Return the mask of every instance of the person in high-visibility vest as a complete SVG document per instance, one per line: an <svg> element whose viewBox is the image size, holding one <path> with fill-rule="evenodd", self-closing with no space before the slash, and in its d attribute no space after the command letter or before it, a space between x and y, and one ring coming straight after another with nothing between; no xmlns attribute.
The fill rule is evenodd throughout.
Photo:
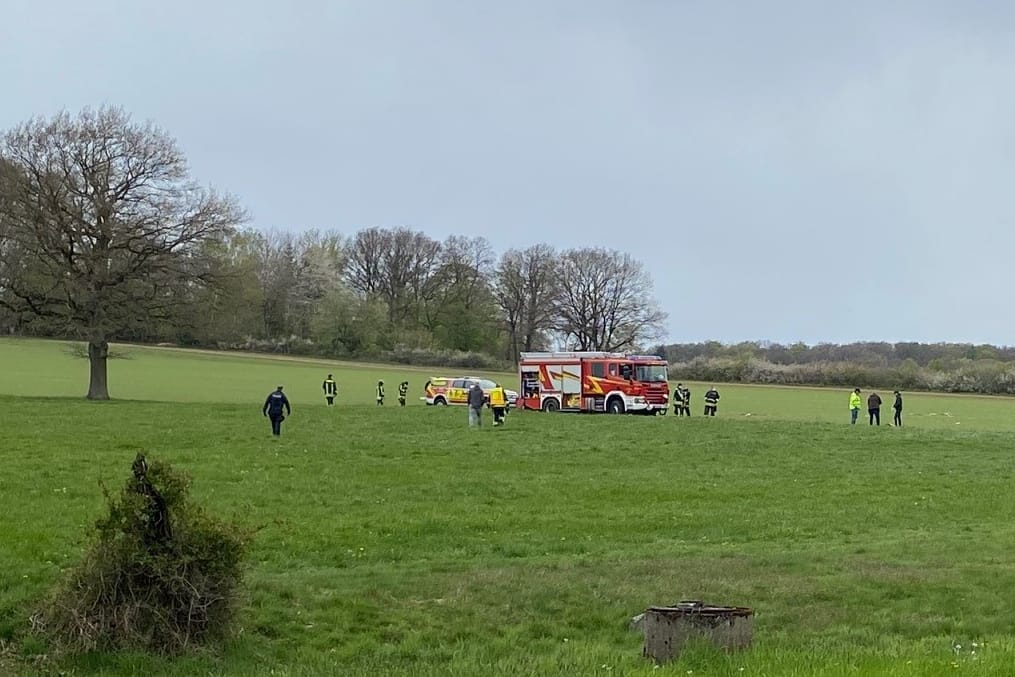
<svg viewBox="0 0 1015 677"><path fill-rule="evenodd" d="M490 406L493 413L493 426L503 425L505 418L505 413L507 402L506 395L502 386L498 383L490 392Z"/></svg>
<svg viewBox="0 0 1015 677"><path fill-rule="evenodd" d="M328 406L333 406L335 398L337 394L337 385L331 374L328 374L327 378L323 381L322 387L326 400Z"/></svg>
<svg viewBox="0 0 1015 677"><path fill-rule="evenodd" d="M398 391L398 400L401 407L406 406L406 398L409 386L408 381L404 381L399 384Z"/></svg>
<svg viewBox="0 0 1015 677"><path fill-rule="evenodd" d="M851 417L851 424L856 424L859 412L862 405L862 400L860 396L861 391L860 388L856 388L850 395L849 400L849 406Z"/></svg>
<svg viewBox="0 0 1015 677"><path fill-rule="evenodd" d="M715 416L717 409L717 405L720 398L718 391L712 386L705 394L704 399L705 403L704 414L706 416Z"/></svg>

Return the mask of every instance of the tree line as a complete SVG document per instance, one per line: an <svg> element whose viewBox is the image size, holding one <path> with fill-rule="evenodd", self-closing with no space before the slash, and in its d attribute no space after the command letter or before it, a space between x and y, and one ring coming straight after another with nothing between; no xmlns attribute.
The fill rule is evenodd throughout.
<svg viewBox="0 0 1015 677"><path fill-rule="evenodd" d="M980 344L897 342L859 342L847 344L822 343L817 345L798 343L789 345L767 342L743 342L734 344L702 343L658 345L652 351L668 358L672 378L702 381L800 385L825 385L846 387L871 387L914 390L995 394L1015 394L1015 348Z"/></svg>
<svg viewBox="0 0 1015 677"><path fill-rule="evenodd" d="M0 143L0 333L84 339L91 365L89 398L107 399L106 366L110 341L168 342L184 345L476 367L495 366L518 359L518 352L558 346L576 350L626 350L660 339L666 317L652 297L652 280L642 264L627 253L584 246L561 250L542 243L497 254L484 237L451 236L441 242L412 227L369 227L348 235L333 231L263 231L246 227L247 215L234 198L196 184L173 137L152 123L137 123L121 108L107 107L32 119L7 132Z"/></svg>
<svg viewBox="0 0 1015 677"><path fill-rule="evenodd" d="M301 232L238 230L215 243L222 283L206 291L170 324L136 340L167 340L183 344L338 357L377 357L407 362L456 364L460 366L497 366L517 360L519 351L544 349L558 343L580 350L621 350L638 346L659 335L664 317L651 298L651 281L641 264L622 252L591 248L559 250L543 243L497 255L485 238L454 235L440 241L409 227L370 227L348 236L315 230Z"/></svg>

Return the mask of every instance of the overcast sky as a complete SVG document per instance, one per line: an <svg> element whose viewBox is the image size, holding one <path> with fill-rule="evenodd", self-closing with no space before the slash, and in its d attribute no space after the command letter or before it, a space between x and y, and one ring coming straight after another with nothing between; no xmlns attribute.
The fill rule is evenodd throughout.
<svg viewBox="0 0 1015 677"><path fill-rule="evenodd" d="M390 0L275 2L4 0L0 16L0 129L34 116L112 103L166 128L187 152L195 178L239 197L258 228L356 230L369 226L412 226L440 239L450 234L483 235L498 251L543 242L560 247L599 246L631 252L650 269L672 341L768 339L778 341L922 340L1015 343L1011 265L1015 235L1015 3L995 2L564 1Z"/></svg>

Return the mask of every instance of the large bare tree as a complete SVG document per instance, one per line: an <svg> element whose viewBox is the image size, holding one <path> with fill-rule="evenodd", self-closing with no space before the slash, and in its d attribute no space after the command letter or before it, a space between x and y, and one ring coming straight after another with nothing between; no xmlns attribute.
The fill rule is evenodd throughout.
<svg viewBox="0 0 1015 677"><path fill-rule="evenodd" d="M399 326L418 325L424 313L424 307L435 295L434 276L438 268L441 244L423 233L404 227L389 229L374 227L358 232L348 245L347 254L346 278L350 287L363 295L380 297L387 304L390 323Z"/></svg>
<svg viewBox="0 0 1015 677"><path fill-rule="evenodd" d="M546 244L538 244L522 250L511 249L503 254L494 275L494 288L497 302L503 314L510 338L513 361L518 361L520 351L531 351L539 346L547 333L554 328L555 306L560 293L559 263L556 251Z"/></svg>
<svg viewBox="0 0 1015 677"><path fill-rule="evenodd" d="M90 366L88 399L108 399L107 363L109 338L139 323L171 315L178 302L179 289L209 283L215 269L200 255L201 245L224 235L244 219L241 211L232 200L196 185L190 178L185 158L170 135L151 123L136 123L121 108L105 107L98 110L86 109L76 116L63 112L51 118L35 118L7 132L0 144L0 155L9 166L0 175L0 201L4 206L3 247L12 247L31 260L21 268L8 266L0 285L2 303L13 310L57 319L87 341Z"/></svg>
<svg viewBox="0 0 1015 677"><path fill-rule="evenodd" d="M390 231L377 227L371 227L357 232L350 242L347 249L348 264L346 271L349 286L364 295L372 295L379 294L382 286L382 269L385 254L390 247Z"/></svg>
<svg viewBox="0 0 1015 677"><path fill-rule="evenodd" d="M400 226L389 233L389 245L382 258L381 275L381 292L388 305L391 322L403 325L415 325L420 321L421 305L430 295L433 278L438 268L441 244L424 233Z"/></svg>
<svg viewBox="0 0 1015 677"><path fill-rule="evenodd" d="M642 265L628 254L599 248L571 249L562 255L560 265L560 278L564 281L555 305L555 328L575 349L613 351L635 348L662 335L666 314L659 310L652 296L652 280Z"/></svg>

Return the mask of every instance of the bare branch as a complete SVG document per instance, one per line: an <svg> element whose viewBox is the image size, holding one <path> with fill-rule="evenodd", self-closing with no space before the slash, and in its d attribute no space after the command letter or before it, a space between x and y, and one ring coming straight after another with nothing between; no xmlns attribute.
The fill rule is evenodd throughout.
<svg viewBox="0 0 1015 677"><path fill-rule="evenodd" d="M561 260L561 278L567 280L555 305L555 329L581 350L605 350L610 351L635 348L661 335L666 315L659 310L651 296L651 279L640 263L627 254L600 249L576 249L565 252Z"/></svg>

